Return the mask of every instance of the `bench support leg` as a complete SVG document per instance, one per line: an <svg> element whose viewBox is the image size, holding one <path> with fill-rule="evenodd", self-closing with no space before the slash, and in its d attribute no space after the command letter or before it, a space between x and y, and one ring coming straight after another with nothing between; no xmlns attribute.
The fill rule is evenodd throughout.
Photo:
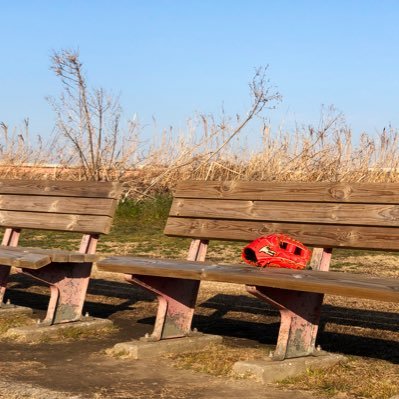
<svg viewBox="0 0 399 399"><path fill-rule="evenodd" d="M261 299L266 301L279 309L281 316L281 321L277 345L273 356L273 360L280 360L311 355L315 354L315 343L319 323L321 307L324 295L315 293L256 286L247 286L247 291Z"/></svg>
<svg viewBox="0 0 399 399"><path fill-rule="evenodd" d="M158 309L154 329L151 335L148 339L154 341L158 341L162 339L175 338L187 336L191 333L191 327L197 295L199 287L199 281L178 279L166 277L135 275L131 276L127 275L126 280L131 283L136 284L142 287L156 295L158 299Z"/></svg>
<svg viewBox="0 0 399 399"><path fill-rule="evenodd" d="M50 264L37 270L29 269L20 269L21 272L49 285L51 294L46 316L42 323L48 325L70 322L80 320L82 316L82 311L89 282L92 263L58 263L56 264Z"/></svg>
<svg viewBox="0 0 399 399"><path fill-rule="evenodd" d="M191 329L195 306L200 284L200 281L185 279L177 279L169 277L162 277L139 275L126 275L125 279L130 283L139 285L157 296L158 302L158 307L154 329L150 337L145 339L154 341L158 341L162 339L175 338L187 336L191 333ZM191 243L188 253L187 259L191 261L204 261L206 256L208 245L208 240L193 239Z"/></svg>
<svg viewBox="0 0 399 399"><path fill-rule="evenodd" d="M7 228L4 233L1 244L2 245L13 247L17 246L20 236L21 229L17 229ZM7 287L8 279L10 272L11 268L10 266L0 265L0 307L3 303L4 297Z"/></svg>
<svg viewBox="0 0 399 399"><path fill-rule="evenodd" d="M4 298L5 293L7 288L8 278L10 273L11 267L2 265L0 267L0 306L3 304Z"/></svg>

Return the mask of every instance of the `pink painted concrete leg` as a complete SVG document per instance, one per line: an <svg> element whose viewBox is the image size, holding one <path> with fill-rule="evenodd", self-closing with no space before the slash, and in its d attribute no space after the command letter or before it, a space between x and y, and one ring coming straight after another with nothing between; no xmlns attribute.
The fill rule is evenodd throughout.
<svg viewBox="0 0 399 399"><path fill-rule="evenodd" d="M4 233L1 245L9 246L14 247L18 245L20 234L20 229L15 229L7 228ZM11 267L3 265L0 265L0 307L3 303L4 297L7 287L8 279L10 273Z"/></svg>
<svg viewBox="0 0 399 399"><path fill-rule="evenodd" d="M187 260L192 261L205 261L207 251L209 242L208 240L203 240L195 239L191 242L187 258Z"/></svg>
<svg viewBox="0 0 399 399"><path fill-rule="evenodd" d="M200 285L200 281L139 275L126 275L126 280L131 283L139 285L157 296L158 302L158 308L153 332L150 339L155 341L163 339L187 336L191 331L192 320L194 315L195 305ZM188 260L201 262L205 260L208 245L208 241L195 239L191 243L187 258Z"/></svg>
<svg viewBox="0 0 399 399"><path fill-rule="evenodd" d="M93 235L85 234L87 235L83 235L80 245L79 252L87 254L95 254L99 237L99 235Z"/></svg>
<svg viewBox="0 0 399 399"><path fill-rule="evenodd" d="M327 271L329 270L332 254L332 249L330 248L314 248L312 253L312 257L310 263L310 268L314 270Z"/></svg>
<svg viewBox="0 0 399 399"><path fill-rule="evenodd" d="M268 302L279 309L281 316L281 322L277 345L273 357L274 360L282 360L286 358L290 358L311 355L315 353L315 346L319 323L322 303L324 298L324 294L310 293L299 291L278 289L266 287L252 286L247 286L247 291L259 298ZM315 248L312 255L311 264L312 269L324 271L328 271L331 258L332 249Z"/></svg>
<svg viewBox="0 0 399 399"><path fill-rule="evenodd" d="M135 275L126 277L127 281L138 285L142 287L156 295L158 299L158 308L153 332L150 339L156 341L163 339L182 337L186 336L190 334L192 321L199 284L199 281L152 276Z"/></svg>
<svg viewBox="0 0 399 399"><path fill-rule="evenodd" d="M22 272L38 280L50 285L50 298L46 317L43 322L49 325L79 320L82 315L82 311L89 282L92 265L91 263L58 263L48 265L40 269L35 270L31 269L21 269Z"/></svg>
<svg viewBox="0 0 399 399"><path fill-rule="evenodd" d="M50 286L50 297L46 316L42 323L49 325L74 321L79 320L82 316L83 307L89 283L92 266L92 263L53 263L37 270L29 269L20 269L21 272L47 284ZM83 235L80 245L79 252L84 253L91 254L95 253L98 240L98 235Z"/></svg>
<svg viewBox="0 0 399 399"><path fill-rule="evenodd" d="M0 267L0 307L3 303L4 297L7 287L9 272L10 274L11 267L2 265Z"/></svg>
<svg viewBox="0 0 399 399"><path fill-rule="evenodd" d="M286 358L291 358L305 356L313 354L315 350L315 343L320 316L320 312L323 298L322 294L307 293L299 291L287 290L265 287L248 286L247 291L259 298L268 302L279 309L281 316L281 321L278 339L275 351L273 357L274 360L282 360Z"/></svg>

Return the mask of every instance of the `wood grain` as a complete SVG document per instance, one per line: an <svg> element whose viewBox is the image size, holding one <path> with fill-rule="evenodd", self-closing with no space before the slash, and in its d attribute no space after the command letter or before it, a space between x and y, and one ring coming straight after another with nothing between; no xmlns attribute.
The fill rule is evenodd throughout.
<svg viewBox="0 0 399 399"><path fill-rule="evenodd" d="M90 198L43 196L18 195L0 194L0 211L14 211L37 212L85 215L97 215L112 216L116 210L117 201L111 198Z"/></svg>
<svg viewBox="0 0 399 399"><path fill-rule="evenodd" d="M31 253L21 248L10 247L4 246L0 246L0 265L17 267L21 267L38 268L42 267L51 263L51 260L49 256L45 254Z"/></svg>
<svg viewBox="0 0 399 399"><path fill-rule="evenodd" d="M178 183L174 193L174 197L185 198L234 199L249 200L253 201L258 200L284 201L340 202L390 204L399 204L399 183L335 183L313 182L283 182L277 183L273 182L253 181L249 182L243 181L229 181L225 182L205 181L183 181Z"/></svg>
<svg viewBox="0 0 399 399"><path fill-rule="evenodd" d="M173 202L170 211L170 216L205 218L247 220L292 222L307 223L383 226L392 226L399 227L399 205L362 204L342 203L296 202L257 201L239 200L190 199L176 198Z"/></svg>
<svg viewBox="0 0 399 399"><path fill-rule="evenodd" d="M53 262L56 263L80 263L93 262L98 259L98 255L80 253L75 251L71 251L48 249L21 247L16 247L0 246L0 265L17 267L20 268L39 269Z"/></svg>
<svg viewBox="0 0 399 399"><path fill-rule="evenodd" d="M74 251L63 250L55 249L46 249L34 247L16 247L16 249L25 251L29 253L42 255L46 255L50 258L51 262L62 263L80 263L93 262L98 259L98 255L85 253Z"/></svg>
<svg viewBox="0 0 399 399"><path fill-rule="evenodd" d="M344 296L368 298L382 301L399 302L399 279L385 279L363 276L358 274L307 270L301 271L287 269L259 268L247 265L227 265L158 259L153 259L124 256L125 257L110 257L97 263L98 269L102 271L123 273L127 274L159 276L233 283L260 286Z"/></svg>
<svg viewBox="0 0 399 399"><path fill-rule="evenodd" d="M116 182L100 182L78 181L56 181L34 180L8 180L0 179L0 194L11 194L34 195L59 196L97 198L108 198L119 199L122 188L120 184Z"/></svg>
<svg viewBox="0 0 399 399"><path fill-rule="evenodd" d="M399 250L399 229L391 227L376 227L310 224L279 223L256 221L215 220L211 219L192 219L169 217L164 231L166 235L182 237L239 241L251 241L261 236L276 233L283 233L291 235L306 245L318 247L331 248L337 247L346 248L389 250Z"/></svg>
<svg viewBox="0 0 399 399"><path fill-rule="evenodd" d="M111 226L112 218L108 216L88 215L77 215L59 214L43 213L29 212L7 211L0 211L0 226L5 227L22 228L39 229L46 230L79 232L84 233L103 233L105 234L109 232Z"/></svg>

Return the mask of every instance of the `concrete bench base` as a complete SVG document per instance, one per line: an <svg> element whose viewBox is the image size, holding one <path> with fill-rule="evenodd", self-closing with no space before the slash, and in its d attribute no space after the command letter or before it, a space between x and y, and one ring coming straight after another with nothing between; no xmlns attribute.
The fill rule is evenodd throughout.
<svg viewBox="0 0 399 399"><path fill-rule="evenodd" d="M157 341L137 340L116 344L114 347L107 350L107 354L120 357L135 359L145 359L158 357L165 354L177 354L187 352L191 352L203 350L208 344L220 344L222 341L222 337L217 335L212 335L196 333L191 336L180 338L174 338Z"/></svg>
<svg viewBox="0 0 399 399"><path fill-rule="evenodd" d="M76 336L82 333L109 328L113 326L112 320L88 317L80 321L50 325L37 324L26 326L10 328L4 336L22 342L36 342L59 337L64 334L68 336L73 336L73 330L76 330Z"/></svg>
<svg viewBox="0 0 399 399"><path fill-rule="evenodd" d="M289 377L294 377L304 373L309 369L321 369L330 367L340 362L346 361L346 359L343 355L335 354L324 354L319 356L310 356L276 361L269 359L242 361L236 362L233 367L233 373L238 376L243 377L250 377L262 383L269 383L279 381Z"/></svg>

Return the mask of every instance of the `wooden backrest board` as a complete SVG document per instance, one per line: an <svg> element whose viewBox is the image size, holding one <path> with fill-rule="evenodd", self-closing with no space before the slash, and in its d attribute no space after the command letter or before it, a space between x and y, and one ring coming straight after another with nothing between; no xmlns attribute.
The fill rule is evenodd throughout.
<svg viewBox="0 0 399 399"><path fill-rule="evenodd" d="M112 220L121 190L120 185L112 182L91 182L20 180L0 180L0 226L19 229L24 228L77 232L92 234L108 233L110 229Z"/></svg>
<svg viewBox="0 0 399 399"><path fill-rule="evenodd" d="M281 183L265 182L244 182L184 181L177 186L165 231L166 235L208 240L207 239L250 241L260 236L275 233L289 234L309 246L329 248L338 247L389 250L399 250L399 183L356 183L286 182Z"/></svg>

